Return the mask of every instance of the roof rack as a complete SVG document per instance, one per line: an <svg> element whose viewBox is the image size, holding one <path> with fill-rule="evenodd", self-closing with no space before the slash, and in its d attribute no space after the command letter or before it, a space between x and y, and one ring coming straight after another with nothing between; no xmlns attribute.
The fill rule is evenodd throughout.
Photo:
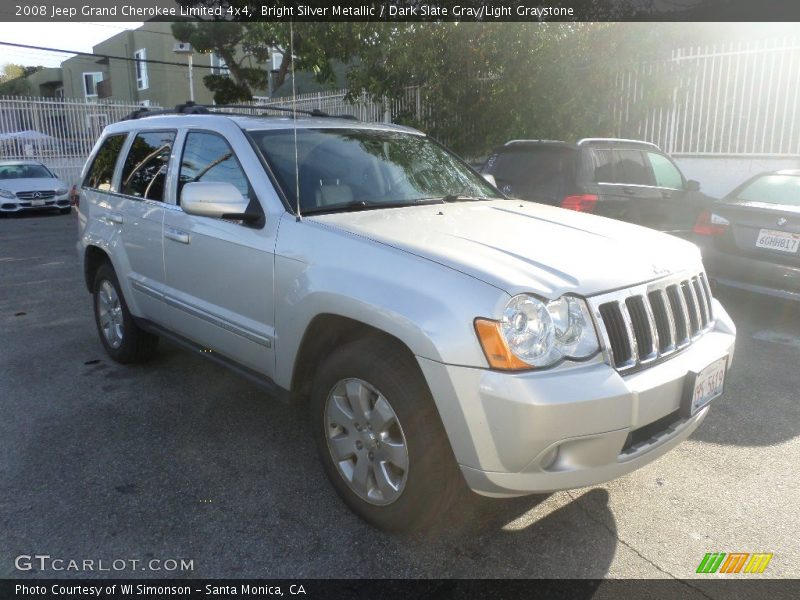
<svg viewBox="0 0 800 600"><path fill-rule="evenodd" d="M578 146L595 143L616 144L623 144L638 145L652 148L659 149L657 145L643 140L638 140L619 138L585 138L577 141Z"/></svg>
<svg viewBox="0 0 800 600"><path fill-rule="evenodd" d="M274 111L308 115L313 117L338 118L353 120L358 120L354 115L331 115L318 109L308 110L269 106L234 104L197 104L192 101L188 102L176 105L173 109L160 109L152 110L148 107L142 107L128 114L123 120L133 120L153 116L173 114L192 115L220 115L229 116L233 115L240 116L259 116L241 112L231 112L227 109L254 111ZM211 109L225 109L223 110L209 110Z"/></svg>

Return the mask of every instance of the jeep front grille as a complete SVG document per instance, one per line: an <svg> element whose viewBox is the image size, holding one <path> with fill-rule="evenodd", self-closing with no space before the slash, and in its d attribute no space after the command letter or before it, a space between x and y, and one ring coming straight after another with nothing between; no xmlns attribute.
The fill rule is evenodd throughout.
<svg viewBox="0 0 800 600"><path fill-rule="evenodd" d="M712 299L706 275L702 272L692 277L672 277L655 282L589 298L610 363L620 372L628 372L645 367L688 346L713 326Z"/></svg>

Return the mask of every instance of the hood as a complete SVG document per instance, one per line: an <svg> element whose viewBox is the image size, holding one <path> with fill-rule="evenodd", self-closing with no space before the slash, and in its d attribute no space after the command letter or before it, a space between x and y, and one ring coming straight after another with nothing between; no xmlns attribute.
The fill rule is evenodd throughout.
<svg viewBox="0 0 800 600"><path fill-rule="evenodd" d="M15 193L22 191L54 191L60 188L67 188L68 186L61 180L54 178L23 178L21 179L4 179L0 180L0 189L4 189Z"/></svg>
<svg viewBox="0 0 800 600"><path fill-rule="evenodd" d="M700 253L695 245L672 236L623 222L540 204L510 200L488 201L430 205L318 215L307 218L314 222L338 228L434 261L484 281L511 294L531 291L553 299L568 292L586 296L654 280L669 274L701 268Z"/></svg>

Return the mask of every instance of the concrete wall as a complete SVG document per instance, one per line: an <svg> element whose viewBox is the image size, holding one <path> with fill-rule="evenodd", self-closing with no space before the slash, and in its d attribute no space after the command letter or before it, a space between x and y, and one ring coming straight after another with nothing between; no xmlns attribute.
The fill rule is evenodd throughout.
<svg viewBox="0 0 800 600"><path fill-rule="evenodd" d="M760 157L684 156L678 155L673 158L687 178L699 181L703 192L712 197L721 197L752 176L762 172L783 169L800 169L800 157Z"/></svg>

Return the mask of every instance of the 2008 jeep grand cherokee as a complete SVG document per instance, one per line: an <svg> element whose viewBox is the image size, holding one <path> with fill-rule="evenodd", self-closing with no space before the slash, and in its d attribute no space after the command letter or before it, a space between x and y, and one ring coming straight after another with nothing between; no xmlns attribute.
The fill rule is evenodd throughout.
<svg viewBox="0 0 800 600"><path fill-rule="evenodd" d="M199 350L272 389L273 395L307 403L322 464L335 489L354 511L376 526L397 530L422 526L446 508L464 482L477 493L501 497L585 486L623 475L659 457L692 433L707 415L710 401L720 394L733 351L736 328L712 295L695 245L633 225L553 207L507 199L460 160L417 130L331 118L252 117L216 114L173 114L131 119L107 127L85 167L79 211L80 249L102 343L111 358L124 363L150 358L161 336Z"/></svg>

